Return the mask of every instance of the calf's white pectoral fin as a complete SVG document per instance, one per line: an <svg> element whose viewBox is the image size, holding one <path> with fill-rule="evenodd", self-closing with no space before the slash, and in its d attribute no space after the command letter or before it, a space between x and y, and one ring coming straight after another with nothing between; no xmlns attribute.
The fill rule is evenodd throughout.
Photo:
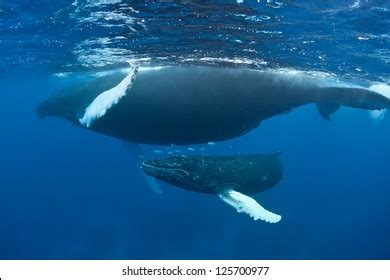
<svg viewBox="0 0 390 280"><path fill-rule="evenodd" d="M276 223L281 220L281 216L271 212L262 207L257 201L252 198L234 190L230 189L226 189L219 192L218 191L218 195L223 201L237 210L237 212L242 212L247 214L255 220L259 219L271 223Z"/></svg>

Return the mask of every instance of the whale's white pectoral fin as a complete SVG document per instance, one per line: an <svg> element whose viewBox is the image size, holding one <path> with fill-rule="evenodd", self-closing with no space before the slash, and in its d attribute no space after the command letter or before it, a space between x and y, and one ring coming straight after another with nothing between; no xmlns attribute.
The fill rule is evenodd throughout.
<svg viewBox="0 0 390 280"><path fill-rule="evenodd" d="M92 102L85 110L83 117L79 119L80 124L86 127L90 127L91 124L97 119L105 115L105 114L113 105L117 104L122 97L126 95L127 92L131 86L137 72L137 67L133 67L130 71L126 77L116 86L98 95Z"/></svg>
<svg viewBox="0 0 390 280"><path fill-rule="evenodd" d="M264 208L252 198L234 190L230 189L221 190L218 195L222 200L237 210L237 212L242 212L247 214L255 220L261 219L262 220L271 223L276 223L281 220L281 216L276 214L269 211Z"/></svg>
<svg viewBox="0 0 390 280"><path fill-rule="evenodd" d="M163 194L163 192L158 183L154 177L148 176L143 172L142 171L143 178L144 176L145 181L152 190L155 193L159 195Z"/></svg>
<svg viewBox="0 0 390 280"><path fill-rule="evenodd" d="M144 154L142 148L140 144L133 143L122 141L123 146L127 149L134 158L136 161L139 165L144 158ZM163 192L158 183L154 177L148 176L143 172L141 172L142 175L145 181L154 193L161 195Z"/></svg>

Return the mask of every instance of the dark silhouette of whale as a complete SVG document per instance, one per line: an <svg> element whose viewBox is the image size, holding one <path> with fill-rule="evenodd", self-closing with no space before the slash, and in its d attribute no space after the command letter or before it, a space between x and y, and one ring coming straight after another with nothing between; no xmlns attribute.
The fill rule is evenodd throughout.
<svg viewBox="0 0 390 280"><path fill-rule="evenodd" d="M124 140L131 142L162 145L179 144L192 144L226 140L244 134L257 127L264 120L280 114L288 113L294 108L307 104L316 103L319 111L323 117L327 118L341 106L373 110L386 109L390 107L390 100L382 95L366 89L358 88L329 87L319 79L305 74L294 74L246 69L193 66L174 66L170 67L141 68L132 70L128 73L121 71L98 78L90 82L72 88L68 88L42 102L36 110L40 117L54 116L64 118L79 126Z"/></svg>
<svg viewBox="0 0 390 280"><path fill-rule="evenodd" d="M183 189L208 194L216 194L224 201L241 212L247 213L256 220L260 219L270 222L276 222L280 221L281 217L266 210L253 199L247 196L245 196L265 191L271 188L283 179L283 168L279 153L264 155L259 154L255 155L219 156L178 156L149 160L142 163L141 168L148 175Z"/></svg>

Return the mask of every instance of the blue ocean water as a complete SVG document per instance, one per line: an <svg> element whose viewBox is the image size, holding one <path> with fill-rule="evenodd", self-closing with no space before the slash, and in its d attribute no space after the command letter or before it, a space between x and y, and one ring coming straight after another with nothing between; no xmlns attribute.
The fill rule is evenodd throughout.
<svg viewBox="0 0 390 280"><path fill-rule="evenodd" d="M125 67L129 60L148 66L161 65L212 65L293 71L308 71L314 75L331 77L365 86L390 83L390 1L384 1L233 1L147 1L93 0L51 1L18 0L14 1L0 1L0 74L2 105L0 112L0 259L390 259L390 175L388 166L390 126L389 115L380 121L372 119L367 111L342 108L330 121L323 120L314 106L302 107L289 114L272 118L245 136L211 146L194 146L195 151L183 150L195 154L203 147L208 154L267 153L281 151L285 169L285 178L278 186L255 197L266 207L283 215L282 221L277 224L255 222L246 215L239 214L215 197L186 191L161 183L164 195L156 195L147 187L141 175L138 164L119 140L80 129L60 119L39 119L35 113L35 106L50 94L102 71ZM153 150L165 151L165 147L145 147L149 157L158 156Z"/></svg>

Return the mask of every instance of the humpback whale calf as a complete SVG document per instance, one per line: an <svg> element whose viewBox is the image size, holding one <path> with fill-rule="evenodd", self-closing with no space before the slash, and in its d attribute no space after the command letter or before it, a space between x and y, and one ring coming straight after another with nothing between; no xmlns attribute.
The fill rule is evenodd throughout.
<svg viewBox="0 0 390 280"><path fill-rule="evenodd" d="M40 104L36 110L40 117L54 116L64 118L81 127L130 142L161 145L182 144L196 144L226 140L242 135L259 126L261 122L276 115L287 113L295 108L306 104L315 103L321 115L327 119L342 106L372 110L390 109L390 99L373 91L361 88L330 86L319 79L302 73L294 74L238 68L229 68L198 66L168 66L150 68L140 67L127 72L121 71L101 77L76 87L65 89Z"/></svg>
<svg viewBox="0 0 390 280"><path fill-rule="evenodd" d="M249 195L265 191L276 185L283 177L283 169L280 157L280 153L264 155L259 154L255 155L221 156L177 156L165 158L148 160L142 163L141 167L146 174L173 185L191 191L209 194L216 194L225 202L240 212L246 213L256 220L260 219L267 222L274 223L281 221L281 216L273 213L265 209L252 198L247 195Z"/></svg>

